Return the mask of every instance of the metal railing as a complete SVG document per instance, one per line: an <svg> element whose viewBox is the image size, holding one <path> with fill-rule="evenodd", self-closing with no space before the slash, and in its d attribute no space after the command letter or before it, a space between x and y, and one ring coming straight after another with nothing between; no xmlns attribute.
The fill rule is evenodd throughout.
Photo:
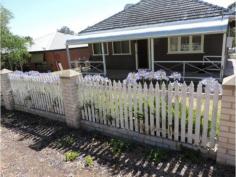
<svg viewBox="0 0 236 177"><path fill-rule="evenodd" d="M202 61L158 61L160 60L153 61L153 63L154 69L156 65L157 66L167 71L168 72L174 72L179 71L177 72L182 72L182 77L185 79L201 79L205 77L213 77L217 79L221 79L220 77L221 69L222 71L221 60L221 56L204 56ZM173 64L170 66L165 66L165 65ZM220 60L215 60L217 58ZM189 72L187 71L191 70L191 72ZM214 60L212 60L213 59L214 57Z"/></svg>
<svg viewBox="0 0 236 177"><path fill-rule="evenodd" d="M102 74L106 75L104 68L104 64L103 61L98 61L82 60L74 60L73 62L73 60L69 63L71 64L71 68L76 69L74 70L78 70L83 74Z"/></svg>

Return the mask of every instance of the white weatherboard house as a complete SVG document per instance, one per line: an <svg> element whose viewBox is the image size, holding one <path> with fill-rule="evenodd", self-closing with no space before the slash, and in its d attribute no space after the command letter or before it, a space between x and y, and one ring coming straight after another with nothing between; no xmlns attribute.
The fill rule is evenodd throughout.
<svg viewBox="0 0 236 177"><path fill-rule="evenodd" d="M140 69L147 69L155 71L159 69L163 69L170 73L174 71L178 71L182 73L184 79L199 79L210 76L221 80L224 75L226 61L227 41L229 26L234 25L235 18L234 14L231 10L201 1L197 0L142 0L136 4L127 6L124 10L80 32L78 39L67 40L67 46L89 43L89 47L92 52L91 63L98 63L102 64L103 73L109 77L114 77L119 76L124 78L130 72ZM68 61L72 60L68 54ZM92 69L89 73L93 73Z"/></svg>

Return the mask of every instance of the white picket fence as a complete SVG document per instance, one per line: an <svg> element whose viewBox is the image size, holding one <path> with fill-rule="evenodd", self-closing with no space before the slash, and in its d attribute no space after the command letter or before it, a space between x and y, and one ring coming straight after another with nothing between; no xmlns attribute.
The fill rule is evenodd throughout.
<svg viewBox="0 0 236 177"><path fill-rule="evenodd" d="M1 106L4 106L4 101L1 89L0 91L1 101Z"/></svg>
<svg viewBox="0 0 236 177"><path fill-rule="evenodd" d="M196 93L192 82L188 87L186 84L169 84L167 88L164 82L160 87L158 83L156 86L144 84L145 85L139 84L128 85L117 82L88 81L82 78L78 80L79 87L78 88L80 111L81 109L82 119L97 123L133 131L148 135L161 137L206 148L211 147L215 147L217 136L216 137L217 125L217 117L219 113L219 107L221 96L217 87L212 94L207 87L203 92L203 88L201 84L198 84Z"/></svg>
<svg viewBox="0 0 236 177"><path fill-rule="evenodd" d="M65 114L64 109L62 94L62 92L60 86L60 79L57 77L59 76L49 75L33 77L20 77L19 75L11 74L10 77L11 86L13 93L14 103L19 106L22 106L26 108L39 110L42 111L63 115Z"/></svg>

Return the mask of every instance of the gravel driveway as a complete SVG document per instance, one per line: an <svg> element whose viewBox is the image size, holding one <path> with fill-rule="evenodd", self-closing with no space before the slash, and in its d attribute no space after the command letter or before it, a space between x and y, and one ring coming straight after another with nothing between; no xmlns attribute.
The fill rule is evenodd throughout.
<svg viewBox="0 0 236 177"><path fill-rule="evenodd" d="M152 147L134 144L129 148L115 156L110 145L111 138L100 135L95 132L88 132L70 129L59 123L36 116L20 112L9 112L2 108L1 121L1 147L0 145L1 160L0 169L1 173L1 177L75 177L83 177L98 176L100 177L121 176L203 176L234 177L235 168L217 165L214 160L196 157L192 152L187 155L190 159L186 158L186 154L173 151L168 151L168 157L163 160L157 161L153 161L146 158L146 154ZM76 160L69 162L65 161L64 153L71 150L77 151L81 153ZM90 155L94 158L94 164L91 166L86 166L85 156ZM197 160L193 161L195 157Z"/></svg>

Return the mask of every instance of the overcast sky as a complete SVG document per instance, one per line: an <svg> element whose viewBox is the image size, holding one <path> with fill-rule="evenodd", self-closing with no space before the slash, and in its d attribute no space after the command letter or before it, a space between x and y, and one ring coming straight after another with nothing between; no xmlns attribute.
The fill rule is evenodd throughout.
<svg viewBox="0 0 236 177"><path fill-rule="evenodd" d="M125 4L132 3L136 3L140 0L1 0L3 6L10 10L14 14L14 19L11 20L10 25L11 31L15 34L26 36L38 37L55 31L62 26L66 25L76 32L77 32L102 20L120 11L124 8ZM236 0L204 0L210 3L225 7L234 2Z"/></svg>

